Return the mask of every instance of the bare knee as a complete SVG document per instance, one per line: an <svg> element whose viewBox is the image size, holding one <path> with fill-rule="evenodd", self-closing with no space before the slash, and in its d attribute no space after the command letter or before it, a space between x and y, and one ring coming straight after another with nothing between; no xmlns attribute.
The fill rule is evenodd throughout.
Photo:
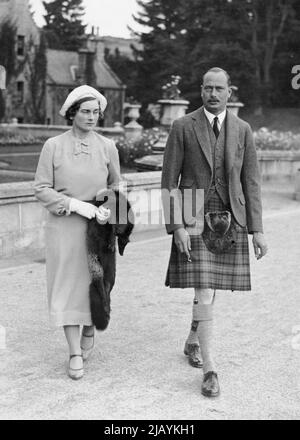
<svg viewBox="0 0 300 440"><path fill-rule="evenodd" d="M195 300L199 301L198 302L198 304L212 304L214 297L214 293L216 292L212 289L207 289L195 288Z"/></svg>

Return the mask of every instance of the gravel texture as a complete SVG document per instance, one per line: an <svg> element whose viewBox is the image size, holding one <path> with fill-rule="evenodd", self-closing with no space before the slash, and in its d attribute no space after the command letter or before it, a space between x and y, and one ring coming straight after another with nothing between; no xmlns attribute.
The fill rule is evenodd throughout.
<svg viewBox="0 0 300 440"><path fill-rule="evenodd" d="M183 353L183 347L190 325L193 290L170 289L163 286L169 255L170 237L166 236L140 238L127 246L124 256L118 258L117 280L112 295L112 311L110 325L106 331L97 333L95 348L85 368L85 376L79 381L73 381L66 375L67 349L62 329L51 329L48 323L46 296L45 267L43 263L32 263L22 260L22 264L7 267L7 262L0 265L0 324L6 329L6 349L0 349L0 419L74 419L131 420L264 419L300 419L300 300L299 296L300 274L299 268L300 256L300 203L292 200L291 186L275 186L270 183L263 186L265 232L269 247L269 254L260 261L255 261L251 247L252 292L218 291L215 304L215 357L222 395L215 399L204 398L200 393L202 370L192 368Z"/></svg>

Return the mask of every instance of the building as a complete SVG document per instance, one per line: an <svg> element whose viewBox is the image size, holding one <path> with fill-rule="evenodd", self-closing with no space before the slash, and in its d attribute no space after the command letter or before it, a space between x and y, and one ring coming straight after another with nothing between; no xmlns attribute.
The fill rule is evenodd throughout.
<svg viewBox="0 0 300 440"><path fill-rule="evenodd" d="M78 52L54 50L48 49L46 53L47 59L46 104L46 120L47 124L62 124L62 119L58 112L68 93L77 86L81 84L88 84L96 88L107 98L108 103L103 124L105 126L113 126L114 122L119 122L123 123L123 106L125 98L126 87L106 63L104 59L104 47L103 43L93 36L88 36L83 43L83 47Z"/></svg>
<svg viewBox="0 0 300 440"><path fill-rule="evenodd" d="M83 38L82 47L78 52L46 49L46 62L47 66L45 82L46 84L43 102L44 110L44 124L62 125L67 123L58 113L61 106L68 93L77 86L83 84L88 84L96 88L105 95L108 101L108 105L101 125L112 126L116 122L123 122L123 106L125 99L126 87L106 63L104 59L105 46L100 37L92 34ZM18 59L21 63L27 55L26 51L32 50L33 46L38 44L40 39L40 31L33 19L29 7L29 0L0 0L0 21L6 18L10 18L17 28L16 49ZM25 62L21 72L9 86L6 92L6 120L17 118L19 123L33 123L32 117L28 112L29 105L31 98L29 86L30 71Z"/></svg>
<svg viewBox="0 0 300 440"><path fill-rule="evenodd" d="M16 39L16 54L18 63L22 64L25 60L26 52L30 44L39 44L39 31L30 12L27 0L0 0L0 26L2 21L9 19L16 28L17 32ZM17 118L19 122L24 122L26 111L26 101L27 103L29 93L27 80L28 74L28 69L25 63L22 69L17 75L12 84L9 85L5 93L6 111L7 119L9 120L13 117Z"/></svg>

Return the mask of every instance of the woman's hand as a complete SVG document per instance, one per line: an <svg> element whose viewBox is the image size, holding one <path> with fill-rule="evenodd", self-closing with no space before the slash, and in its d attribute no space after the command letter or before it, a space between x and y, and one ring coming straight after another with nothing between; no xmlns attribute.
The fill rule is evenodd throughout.
<svg viewBox="0 0 300 440"><path fill-rule="evenodd" d="M70 212L75 212L80 215L89 219L94 218L96 214L97 209L93 204L81 201L77 199L73 198L72 198L70 202Z"/></svg>
<svg viewBox="0 0 300 440"><path fill-rule="evenodd" d="M106 208L102 206L101 206L97 209L96 214L96 219L99 224L105 224L108 220L110 217L111 213L110 209Z"/></svg>

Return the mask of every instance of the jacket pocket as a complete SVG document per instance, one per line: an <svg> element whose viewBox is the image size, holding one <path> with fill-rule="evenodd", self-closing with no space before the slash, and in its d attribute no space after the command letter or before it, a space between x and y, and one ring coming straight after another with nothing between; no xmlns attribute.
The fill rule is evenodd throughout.
<svg viewBox="0 0 300 440"><path fill-rule="evenodd" d="M188 188L192 187L194 183L194 179L190 178L185 178L180 181L180 188Z"/></svg>
<svg viewBox="0 0 300 440"><path fill-rule="evenodd" d="M245 205L245 199L243 194L240 194L238 198L241 205Z"/></svg>

